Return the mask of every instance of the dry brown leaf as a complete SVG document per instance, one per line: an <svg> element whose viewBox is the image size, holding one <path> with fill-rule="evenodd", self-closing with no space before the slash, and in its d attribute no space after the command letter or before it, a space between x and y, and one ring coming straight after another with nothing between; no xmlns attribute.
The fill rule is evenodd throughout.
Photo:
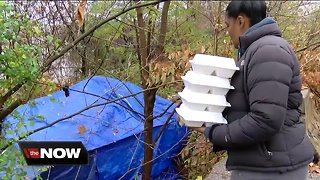
<svg viewBox="0 0 320 180"><path fill-rule="evenodd" d="M80 134L84 134L86 131L86 129L84 125L82 125L77 128L79 133Z"/></svg>
<svg viewBox="0 0 320 180"><path fill-rule="evenodd" d="M313 163L310 163L309 166L309 172L312 173L316 173L320 174L320 166Z"/></svg>
<svg viewBox="0 0 320 180"><path fill-rule="evenodd" d="M189 59L191 54L192 54L189 49L186 49L184 52L184 58L185 56L188 61Z"/></svg>
<svg viewBox="0 0 320 180"><path fill-rule="evenodd" d="M117 129L113 129L113 131L115 134L119 132L119 130Z"/></svg>
<svg viewBox="0 0 320 180"><path fill-rule="evenodd" d="M75 20L76 18L76 21L79 27L82 27L84 23L85 17L85 9L87 1L88 0L81 0L78 6L77 5Z"/></svg>
<svg viewBox="0 0 320 180"><path fill-rule="evenodd" d="M206 49L205 48L203 45L201 48L201 53L204 53Z"/></svg>

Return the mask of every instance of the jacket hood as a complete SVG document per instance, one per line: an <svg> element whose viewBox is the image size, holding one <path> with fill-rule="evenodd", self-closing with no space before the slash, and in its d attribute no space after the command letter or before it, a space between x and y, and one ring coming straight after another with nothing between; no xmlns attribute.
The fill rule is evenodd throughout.
<svg viewBox="0 0 320 180"><path fill-rule="evenodd" d="M261 38L262 37L269 35L279 36L280 37L282 36L281 31L278 25L275 20L271 17L267 17L258 23L252 26L247 30L243 36L240 36L239 41L240 39L240 46L239 51L241 57L243 54L250 45L255 41Z"/></svg>

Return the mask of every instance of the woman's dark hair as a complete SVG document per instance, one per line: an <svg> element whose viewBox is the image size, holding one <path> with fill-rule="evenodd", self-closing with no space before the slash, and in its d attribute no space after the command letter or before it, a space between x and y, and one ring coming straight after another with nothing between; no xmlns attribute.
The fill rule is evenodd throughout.
<svg viewBox="0 0 320 180"><path fill-rule="evenodd" d="M264 1L240 1L234 0L236 1L231 1L228 5L226 9L227 15L230 17L237 18L240 14L241 13L245 14L250 20L250 25L252 26L257 23L264 19L266 16L266 2Z"/></svg>

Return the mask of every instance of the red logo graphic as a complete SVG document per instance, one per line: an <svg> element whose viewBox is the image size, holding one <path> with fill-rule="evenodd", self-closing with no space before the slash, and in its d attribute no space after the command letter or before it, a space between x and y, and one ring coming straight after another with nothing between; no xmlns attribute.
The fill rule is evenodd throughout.
<svg viewBox="0 0 320 180"><path fill-rule="evenodd" d="M40 158L40 156L39 149L37 148L23 148L24 153L28 159L33 158Z"/></svg>

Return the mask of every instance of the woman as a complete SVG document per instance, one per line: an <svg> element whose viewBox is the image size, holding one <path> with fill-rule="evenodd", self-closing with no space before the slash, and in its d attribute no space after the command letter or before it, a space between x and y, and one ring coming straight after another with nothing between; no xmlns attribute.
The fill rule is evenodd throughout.
<svg viewBox="0 0 320 180"><path fill-rule="evenodd" d="M300 112L299 107L302 101L301 88L301 81L299 71L299 63L291 47L281 36L281 32L276 22L271 18L266 16L266 3L262 1L231 1L227 8L225 22L234 46L239 50L239 57L236 64L241 69L235 73L231 80L231 84L236 88L227 94L227 101L231 104L231 108L226 109L223 113L229 124L218 124L208 128L202 127L193 129L203 133L213 144L213 151L227 150L228 158L226 166L231 172L231 180L265 179L280 180L302 180L307 178L308 165L313 159L314 149L306 135L304 125L300 118Z"/></svg>

